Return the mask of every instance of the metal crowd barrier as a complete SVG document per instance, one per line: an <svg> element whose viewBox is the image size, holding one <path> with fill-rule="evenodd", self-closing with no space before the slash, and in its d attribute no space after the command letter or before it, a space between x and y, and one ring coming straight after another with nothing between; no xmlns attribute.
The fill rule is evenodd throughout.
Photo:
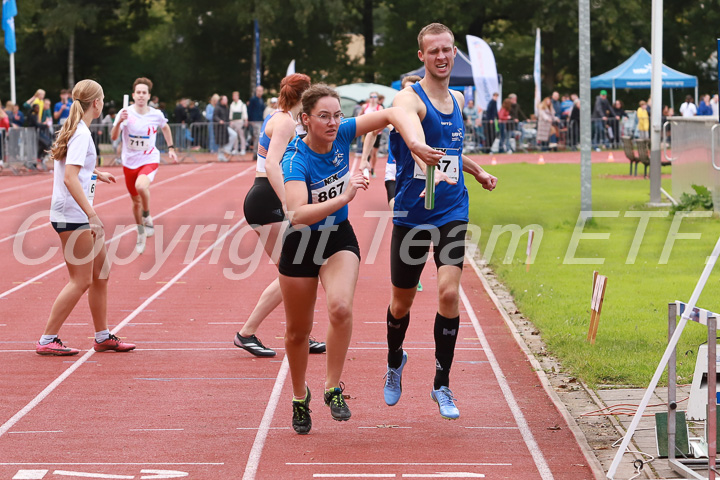
<svg viewBox="0 0 720 480"><path fill-rule="evenodd" d="M222 124L210 122L196 122L191 124L177 123L169 123L175 149L179 162L187 161L198 162L199 155L210 153L217 154L234 136L226 132L231 123ZM114 163L119 164L119 158L120 138L115 143L110 140L111 125L93 125L93 134L98 136L101 150L113 152L114 157ZM158 130L156 140L156 148L163 154L168 153L167 143L162 132ZM251 128L246 128L243 133L246 137L246 142L248 147L252 145ZM242 145L238 136L236 148L239 152ZM165 162L164 155L160 161Z"/></svg>
<svg viewBox="0 0 720 480"><path fill-rule="evenodd" d="M3 165L11 169L13 173L17 174L32 170L36 170L43 169L42 163L38 161L38 134L35 128L29 127L23 127L21 128L11 128L6 131L2 130L1 140L2 144L1 148Z"/></svg>
<svg viewBox="0 0 720 480"><path fill-rule="evenodd" d="M525 152L532 151L559 150L578 150L580 142L580 133L579 122L562 119L558 119L552 124L550 137L547 142L537 142L537 121L532 120L524 121L509 121L505 122L485 120L473 123L465 122L465 139L464 150L469 153L501 153L509 150ZM592 148L622 149L622 136L635 136L635 128L632 122L614 119L592 119Z"/></svg>

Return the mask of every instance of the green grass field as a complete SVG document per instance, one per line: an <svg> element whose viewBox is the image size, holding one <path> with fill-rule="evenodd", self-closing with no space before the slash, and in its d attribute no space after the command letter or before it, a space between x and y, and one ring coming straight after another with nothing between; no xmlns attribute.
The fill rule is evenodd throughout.
<svg viewBox="0 0 720 480"><path fill-rule="evenodd" d="M667 345L667 304L675 300L688 301L720 233L720 221L716 218L684 218L680 224L679 235L700 234L700 239L677 239L665 262L661 262L674 217L649 218L645 234L635 239L642 212L666 212L670 209L651 209L645 205L649 198L649 180L613 179L610 175L628 175L627 163L593 164L593 211L609 212L610 217L597 216L584 227L582 234L606 234L604 239L581 239L573 256L581 262L575 265L565 261L580 212L580 166L567 164L510 164L487 167L499 180L495 192L486 192L471 178L467 182L470 194L470 223L481 228L479 247L502 282L509 288L519 308L538 328L551 354L559 358L565 369L591 386L604 385L647 386ZM691 381L697 346L707 339L706 328L690 321L684 332L678 350L678 371L682 383ZM609 278L595 346L585 341L589 325L593 270ZM499 228L513 224L523 228L535 224L537 254L528 274L525 268L527 233L520 238L513 256L507 257L511 233L497 234ZM720 312L720 268L718 264L697 305ZM630 258L634 241L641 239L634 261ZM671 180L663 178L663 188L670 192ZM493 227L497 241L492 251L488 251L488 244L492 245ZM667 166L662 173L671 173Z"/></svg>

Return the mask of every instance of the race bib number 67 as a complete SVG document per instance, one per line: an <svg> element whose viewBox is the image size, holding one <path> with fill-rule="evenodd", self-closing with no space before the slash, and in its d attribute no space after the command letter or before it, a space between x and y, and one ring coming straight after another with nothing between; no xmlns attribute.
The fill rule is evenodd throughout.
<svg viewBox="0 0 720 480"><path fill-rule="evenodd" d="M460 171L459 160L459 156L456 152L456 149L452 149L453 153L450 153L448 149L437 148L437 150L443 151L444 155L441 158L436 168L446 174L451 179L456 182L459 180ZM425 180L426 176L425 174L417 163L415 163L414 170L414 178L417 179Z"/></svg>

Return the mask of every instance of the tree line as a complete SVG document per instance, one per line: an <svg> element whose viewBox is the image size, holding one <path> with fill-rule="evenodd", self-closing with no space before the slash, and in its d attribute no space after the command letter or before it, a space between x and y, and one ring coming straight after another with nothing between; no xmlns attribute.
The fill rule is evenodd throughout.
<svg viewBox="0 0 720 480"><path fill-rule="evenodd" d="M103 84L107 98L121 99L137 76L148 76L155 81L154 93L171 106L181 95L204 101L214 92L240 91L242 99L249 98L253 84L253 19L260 24L262 83L272 92L278 86L291 60L295 59L297 71L309 74L314 80L337 85L361 81L389 84L403 73L419 67L416 36L421 27L436 20L453 28L458 46L466 51L465 34L483 37L493 49L503 81L503 93L516 92L525 111L531 111L534 88L532 74L536 28L542 29L542 55L543 97L554 91L578 92L578 3L570 0L278 0L34 0L17 0L16 34L18 49L16 56L17 100L28 98L38 88L44 88L53 99L61 89L82 78L92 78ZM716 92L717 68L715 24L720 20L720 9L704 1L664 0L664 62L671 67L700 78L700 92ZM616 66L643 45L650 51L651 25L651 2L644 0L591 0L592 75L598 75ZM353 35L364 37L365 57L353 58L347 51ZM0 76L0 99L9 98L9 74ZM620 92L620 97L646 98L650 91ZM9 70L5 49L0 54L0 65Z"/></svg>

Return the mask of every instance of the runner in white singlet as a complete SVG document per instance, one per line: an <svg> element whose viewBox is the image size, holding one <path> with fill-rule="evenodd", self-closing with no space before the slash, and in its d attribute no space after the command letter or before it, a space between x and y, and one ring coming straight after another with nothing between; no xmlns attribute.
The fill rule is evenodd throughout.
<svg viewBox="0 0 720 480"><path fill-rule="evenodd" d="M137 225L138 235L136 245L136 251L141 254L145 251L146 239L154 234L154 226L150 212L150 184L154 178L160 161L160 153L156 146L157 130L161 130L167 144L170 158L177 164L177 158L170 128L162 112L148 105L152 83L149 79L142 77L135 80L132 93L134 104L121 110L115 119L111 133L111 138L114 142L122 131L122 161L126 186L133 202L133 215Z"/></svg>

